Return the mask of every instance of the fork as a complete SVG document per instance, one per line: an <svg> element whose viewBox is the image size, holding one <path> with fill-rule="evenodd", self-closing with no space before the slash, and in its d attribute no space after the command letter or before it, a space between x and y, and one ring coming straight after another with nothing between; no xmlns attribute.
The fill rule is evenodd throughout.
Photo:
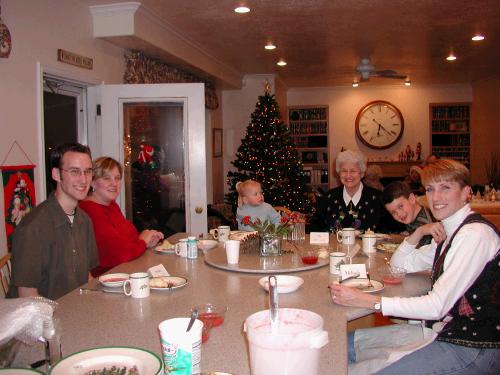
<svg viewBox="0 0 500 375"><path fill-rule="evenodd" d="M373 283L372 285L371 279L368 271L366 274L367 275L368 283L369 283L368 286L372 288L373 288Z"/></svg>

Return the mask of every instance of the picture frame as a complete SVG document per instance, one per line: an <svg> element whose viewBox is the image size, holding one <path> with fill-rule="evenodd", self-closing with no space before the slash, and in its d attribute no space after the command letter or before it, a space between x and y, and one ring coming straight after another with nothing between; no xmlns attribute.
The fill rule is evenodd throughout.
<svg viewBox="0 0 500 375"><path fill-rule="evenodd" d="M219 128L214 128L212 131L212 135L213 135L212 139L213 153L213 157L222 157L223 153L223 129Z"/></svg>

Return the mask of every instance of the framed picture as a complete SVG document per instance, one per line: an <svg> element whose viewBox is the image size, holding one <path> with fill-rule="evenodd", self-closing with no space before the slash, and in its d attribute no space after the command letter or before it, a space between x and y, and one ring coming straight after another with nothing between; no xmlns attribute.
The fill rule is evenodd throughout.
<svg viewBox="0 0 500 375"><path fill-rule="evenodd" d="M212 143L213 145L213 157L222 157L223 153L223 129L218 128L214 128L212 133L213 135Z"/></svg>

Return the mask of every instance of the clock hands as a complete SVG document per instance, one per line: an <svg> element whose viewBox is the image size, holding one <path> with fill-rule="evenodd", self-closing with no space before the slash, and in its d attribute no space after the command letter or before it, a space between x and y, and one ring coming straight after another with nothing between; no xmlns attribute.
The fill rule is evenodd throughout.
<svg viewBox="0 0 500 375"><path fill-rule="evenodd" d="M392 133L388 131L385 127L374 119L371 120L376 123L378 126L377 136L381 135L380 134L380 131L381 129L389 135L392 136Z"/></svg>

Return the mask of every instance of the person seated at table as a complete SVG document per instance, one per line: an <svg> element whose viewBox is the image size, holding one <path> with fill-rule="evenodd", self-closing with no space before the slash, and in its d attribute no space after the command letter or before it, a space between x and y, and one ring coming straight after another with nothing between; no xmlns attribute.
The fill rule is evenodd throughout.
<svg viewBox="0 0 500 375"><path fill-rule="evenodd" d="M281 216L272 206L264 201L264 197L260 183L254 180L248 180L241 182L241 181L236 184L236 189L238 193L238 205L236 218L239 230L250 231L254 230L248 223L249 221L254 222L258 219L263 223L267 220L276 226L280 225Z"/></svg>
<svg viewBox="0 0 500 375"><path fill-rule="evenodd" d="M418 230L405 239L391 259L392 265L406 268L410 272L417 272L432 266L431 289L426 295L411 298L385 297L364 293L356 289L332 283L330 289L333 302L341 305L375 309L385 315L425 320L425 325L403 324L357 330L349 336L349 374L363 373L390 374L497 374L500 364L500 322L498 288L500 281L500 236L493 224L471 210L468 200L470 192L468 169L460 163L452 160L440 159L424 168L422 176L431 210L436 220L441 220L446 233L446 240L438 244L433 239L430 245L415 249L422 235Z"/></svg>
<svg viewBox="0 0 500 375"><path fill-rule="evenodd" d="M365 230L369 228L374 231L380 228L380 220L383 213L383 209L381 201L381 192L370 187L364 185L361 181L367 168L364 156L358 151L347 150L339 153L336 159L336 170L343 185L330 190L322 197L318 200L317 211L311 222L311 231L335 231L343 228L352 227Z"/></svg>
<svg viewBox="0 0 500 375"><path fill-rule="evenodd" d="M108 157L100 157L93 162L94 174L91 184L92 188L87 198L80 202L80 208L90 216L93 224L99 256L99 265L90 271L94 277L99 276L113 267L136 258L143 254L147 248L154 247L163 237L163 233L155 230L145 230L139 233L132 223L125 218L115 200L120 195L122 176L122 167L115 159Z"/></svg>
<svg viewBox="0 0 500 375"><path fill-rule="evenodd" d="M432 237L437 244L444 240L445 233L442 223L434 223L434 219L430 211L419 204L416 197L412 192L410 188L405 182L399 181L395 181L388 185L384 190L382 196L382 201L386 209L392 216L395 220L405 225L407 231L411 234L417 230L422 233L419 233L422 237L417 245L417 248L431 243Z"/></svg>
<svg viewBox="0 0 500 375"><path fill-rule="evenodd" d="M368 165L363 180L364 185L373 188L377 190L382 191L384 190L384 187L380 180L383 176L382 169L379 165Z"/></svg>
<svg viewBox="0 0 500 375"><path fill-rule="evenodd" d="M41 296L55 300L88 281L91 277L89 271L98 264L97 252L92 223L87 214L77 207L79 201L86 197L92 177L92 162L90 149L86 146L76 143L58 145L50 155L51 176L56 183L56 190L20 222L13 235L12 256L12 275L8 295L10 297L20 297Z"/></svg>

